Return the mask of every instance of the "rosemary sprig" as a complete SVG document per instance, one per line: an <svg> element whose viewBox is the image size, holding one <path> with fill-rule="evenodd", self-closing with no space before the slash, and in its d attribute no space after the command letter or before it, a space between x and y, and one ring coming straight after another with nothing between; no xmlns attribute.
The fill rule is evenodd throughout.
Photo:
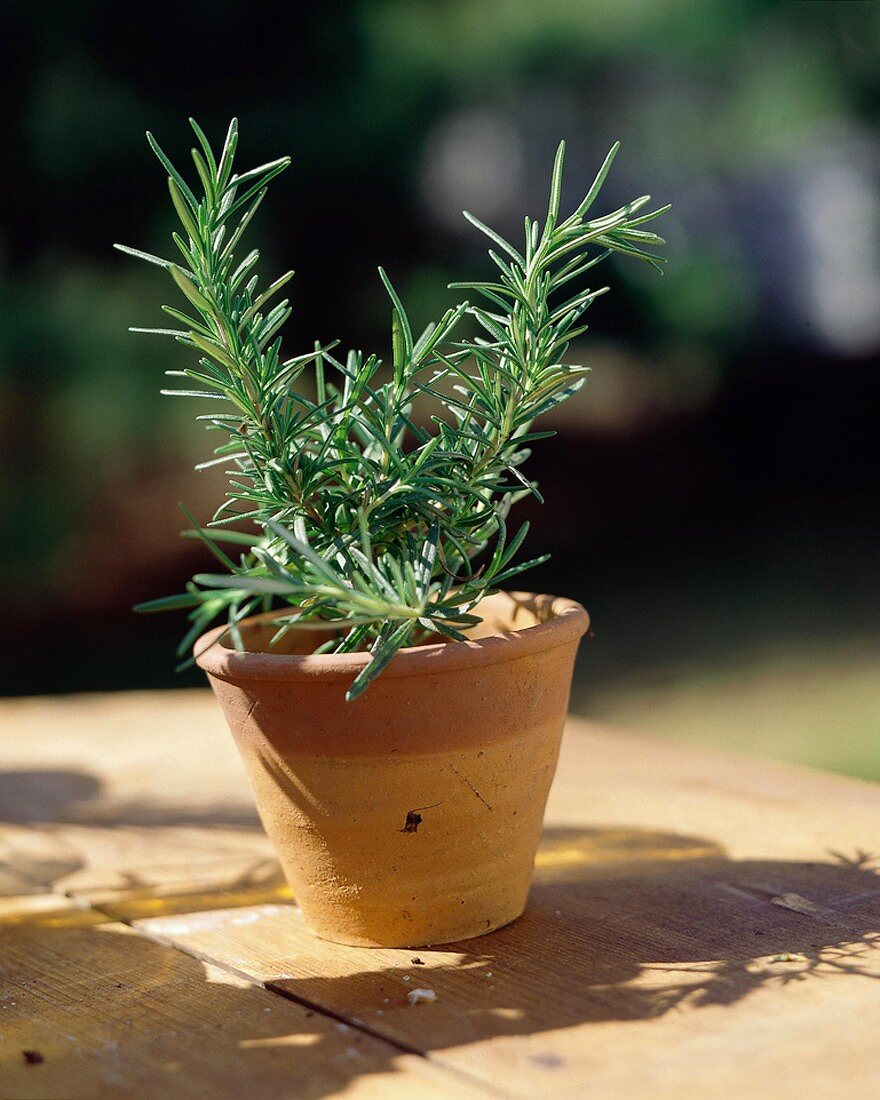
<svg viewBox="0 0 880 1100"><path fill-rule="evenodd" d="M321 622L338 627L337 652L368 647L373 657L347 693L354 699L400 650L432 633L457 640L478 620L472 611L481 598L545 557L514 563L529 524L509 536L506 518L514 501L539 489L520 470L533 442L554 433L532 430L533 421L577 392L588 370L565 362L570 342L585 331L582 316L606 287L584 288L585 274L614 251L660 267L662 259L647 249L664 242L644 225L668 208L644 212L647 195L605 216L588 218L618 148L613 147L581 204L565 219L559 211L565 143L557 151L544 224L527 218L521 252L472 215L465 215L496 246L488 252L498 270L497 281L450 284L475 294L478 303L461 302L417 337L389 276L378 269L392 305L392 355L389 373L378 356L354 350L338 358L331 343L284 360L279 332L292 311L288 300L277 297L294 273L289 271L261 290L255 248L239 260L238 249L271 180L291 163L286 157L237 175L233 169L239 130L234 119L218 155L192 119L198 147L191 150L199 185L193 190L150 134L149 142L168 174L168 189L182 228L172 236L181 261L166 260L117 244L122 251L165 268L186 300L185 309L162 307L181 327L132 330L169 335L197 352L197 366L173 373L187 381L169 394L222 402L198 418L224 437L209 463L226 465L230 491L206 527L191 519L189 535L206 541L225 572L196 575L183 595L141 605L142 611L188 606L192 626L179 647L181 656L217 615L226 615L232 640L241 645L238 622L258 606L289 605L279 627ZM431 432L412 420L413 401L421 397L437 403ZM478 323L482 336L456 338L455 330L466 313ZM309 366L315 372L314 400L295 387ZM221 547L224 543L240 548L237 561ZM256 528L247 532L229 526L246 522Z"/></svg>

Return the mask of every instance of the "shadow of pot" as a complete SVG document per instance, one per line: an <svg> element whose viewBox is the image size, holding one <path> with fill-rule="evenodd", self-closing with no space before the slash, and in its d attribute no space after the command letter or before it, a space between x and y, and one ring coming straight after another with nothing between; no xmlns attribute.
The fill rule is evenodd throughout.
<svg viewBox="0 0 880 1100"><path fill-rule="evenodd" d="M345 702L346 687L370 659L367 653L313 655L320 640L313 631L288 632L282 652L268 649L275 612L240 623L245 652L228 647L223 627L206 634L195 646L196 660L208 675L243 757L260 813L308 925L323 939L360 946L416 947L471 938L505 925L523 913L565 719L575 654L590 619L574 601L544 596L499 593L484 600L477 610L484 620L467 641L425 645L400 651L379 678L354 702Z"/></svg>

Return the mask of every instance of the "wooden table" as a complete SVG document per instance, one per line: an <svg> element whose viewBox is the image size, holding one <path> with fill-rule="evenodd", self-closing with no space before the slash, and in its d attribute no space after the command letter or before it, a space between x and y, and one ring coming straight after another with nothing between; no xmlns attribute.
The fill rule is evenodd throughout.
<svg viewBox="0 0 880 1100"><path fill-rule="evenodd" d="M831 775L685 748L572 722L567 734L527 915L513 925L481 939L420 952L346 948L319 941L305 929L258 824L239 761L218 711L207 691L5 701L0 711L0 1097L465 1097L715 1098L880 1096L880 879L872 867L880 846L880 788ZM406 995L415 987L434 990L436 1002L411 1006Z"/></svg>

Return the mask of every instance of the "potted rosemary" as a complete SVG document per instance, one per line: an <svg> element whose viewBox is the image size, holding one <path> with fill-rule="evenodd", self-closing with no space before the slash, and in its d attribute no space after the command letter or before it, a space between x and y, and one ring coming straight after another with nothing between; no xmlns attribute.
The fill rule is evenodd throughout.
<svg viewBox="0 0 880 1100"><path fill-rule="evenodd" d="M222 438L212 461L228 469L229 491L211 521L188 532L208 544L223 572L195 576L184 594L151 602L141 609L189 608L191 628L181 645L207 673L242 753L260 810L307 922L323 938L358 945L416 946L476 936L515 919L524 909L548 791L555 770L577 645L589 622L585 610L572 600L503 591L513 577L544 558L516 562L528 524L510 534L507 514L518 498L539 491L520 469L534 441L554 433L533 429L533 422L581 388L587 368L564 363L570 342L584 332L583 314L604 289L585 289L582 277L614 251L660 266L648 248L663 242L644 225L663 211L643 212L648 196L598 218L590 214L618 147L613 147L581 204L566 218L559 213L564 144L557 151L544 224L526 217L521 251L469 214L465 216L491 240L498 281L452 284L473 294L417 335L390 279L379 269L391 306L391 361L326 344L284 359L279 331L292 310L280 294L292 271L260 289L257 251L240 247L270 181L289 165L288 157L236 174L237 123L233 120L218 155L194 121L196 188L191 187L150 135L149 142L167 172L170 196L180 221L176 262L116 246L167 270L186 302L165 308L177 327L133 330L164 333L194 350L197 362L170 393L203 403L200 421Z"/></svg>

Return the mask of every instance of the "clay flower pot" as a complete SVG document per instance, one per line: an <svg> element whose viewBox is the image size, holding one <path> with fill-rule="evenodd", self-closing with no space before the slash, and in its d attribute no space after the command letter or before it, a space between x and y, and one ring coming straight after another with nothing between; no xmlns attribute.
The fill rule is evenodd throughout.
<svg viewBox="0 0 880 1100"><path fill-rule="evenodd" d="M477 612L485 618L468 641L430 644L400 651L365 693L349 704L344 692L369 657L365 654L310 655L322 639L315 631L288 632L283 651L267 651L276 612L241 623L247 653L234 651L222 627L206 634L194 647L198 664L207 672L244 760L264 826L271 837L307 924L321 937L343 944L415 948L478 936L516 919L525 907L547 796L556 766L578 642L590 623L586 611L572 600L502 592L484 600Z"/></svg>

